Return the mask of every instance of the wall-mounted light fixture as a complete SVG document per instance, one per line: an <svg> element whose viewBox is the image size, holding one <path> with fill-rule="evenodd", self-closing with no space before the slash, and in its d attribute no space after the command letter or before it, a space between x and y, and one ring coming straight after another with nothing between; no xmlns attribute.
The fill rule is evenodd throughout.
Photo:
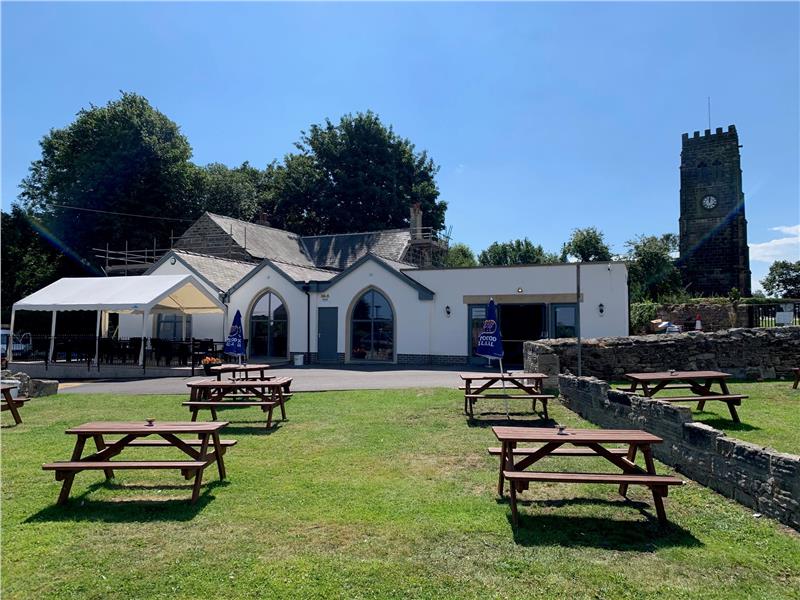
<svg viewBox="0 0 800 600"><path fill-rule="evenodd" d="M176 258L174 257L173 256L170 260L170 264L173 265L177 264L176 263Z"/></svg>
<svg viewBox="0 0 800 600"><path fill-rule="evenodd" d="M599 313L602 315L603 313L604 315L605 307L603 303L602 303L601 302L598 306Z"/></svg>
<svg viewBox="0 0 800 600"><path fill-rule="evenodd" d="M445 312L447 317L450 317L451 313L451 308L448 304L445 308Z"/></svg>
<svg viewBox="0 0 800 600"><path fill-rule="evenodd" d="M519 287L517 289L517 293L523 293L523 288Z"/></svg>

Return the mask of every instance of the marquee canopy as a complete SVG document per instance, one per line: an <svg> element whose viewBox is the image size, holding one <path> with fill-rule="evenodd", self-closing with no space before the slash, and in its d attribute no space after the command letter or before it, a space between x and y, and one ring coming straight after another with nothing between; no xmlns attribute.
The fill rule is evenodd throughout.
<svg viewBox="0 0 800 600"><path fill-rule="evenodd" d="M20 300L13 305L13 310L54 311L67 311L84 310L136 314L159 313L172 313L195 314L224 312L224 305L192 275L148 275L142 276L63 278Z"/></svg>

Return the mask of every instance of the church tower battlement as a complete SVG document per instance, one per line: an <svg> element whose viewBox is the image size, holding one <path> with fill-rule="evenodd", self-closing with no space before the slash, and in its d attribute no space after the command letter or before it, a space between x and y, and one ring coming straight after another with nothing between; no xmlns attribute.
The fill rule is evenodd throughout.
<svg viewBox="0 0 800 600"><path fill-rule="evenodd" d="M727 296L732 288L737 288L744 297L751 294L749 259L738 133L734 125L730 125L726 131L718 127L714 133L708 128L701 137L699 130L690 137L688 133L683 133L680 172L680 217L679 221L680 253L679 264L685 284L691 294L709 296Z"/></svg>

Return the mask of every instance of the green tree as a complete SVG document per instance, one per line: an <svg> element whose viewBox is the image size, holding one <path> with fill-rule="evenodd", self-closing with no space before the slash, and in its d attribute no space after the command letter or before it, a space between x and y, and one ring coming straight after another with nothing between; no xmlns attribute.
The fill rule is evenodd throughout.
<svg viewBox="0 0 800 600"><path fill-rule="evenodd" d="M473 267L478 265L477 261L473 252L469 246L463 243L457 243L448 247L448 251L443 264L444 267Z"/></svg>
<svg viewBox="0 0 800 600"><path fill-rule="evenodd" d="M274 163L268 167L266 175L266 211L274 225L303 234L325 234L407 227L409 222L409 209L412 204L419 203L423 211L424 225L438 231L443 228L446 203L438 199L439 191L434 178L439 169L425 152L418 152L409 140L398 136L390 127L386 127L373 112L344 115L336 125L328 119L323 125L312 125L296 145L299 153L286 155L282 163Z"/></svg>
<svg viewBox="0 0 800 600"><path fill-rule="evenodd" d="M775 261L770 267L767 276L761 280L761 284L769 296L783 298L800 298L800 261Z"/></svg>
<svg viewBox="0 0 800 600"><path fill-rule="evenodd" d="M568 256L572 256L582 262L599 261L610 261L612 258L611 252L604 239L604 234L594 227L590 227L582 229L574 229L571 238L562 246L561 260L566 261Z"/></svg>
<svg viewBox="0 0 800 600"><path fill-rule="evenodd" d="M527 237L522 240L518 239L502 243L495 242L479 254L478 261L480 265L489 266L497 266L531 264L547 264L561 262L557 254L545 252L541 245L534 245Z"/></svg>
<svg viewBox="0 0 800 600"><path fill-rule="evenodd" d="M12 304L23 297L36 291L57 279L62 260L61 254L48 244L41 232L41 225L20 207L14 204L10 213L3 212L0 216L0 259L2 263L3 281L0 288L3 322L8 323L10 318Z"/></svg>
<svg viewBox="0 0 800 600"><path fill-rule="evenodd" d="M681 277L672 257L673 253L677 251L678 245L678 237L673 234L665 234L661 236L640 236L625 243L628 250L627 256L630 296L632 302L657 301L672 295L679 295L684 292L681 281Z"/></svg>
<svg viewBox="0 0 800 600"><path fill-rule="evenodd" d="M31 164L29 175L22 181L20 199L29 213L35 216L52 233L65 254L85 258L92 256L92 247L104 248L109 242L119 247L127 241L131 248L152 247L154 237L164 244L173 228L182 229L199 214L200 206L190 200L192 165L188 162L192 152L189 143L176 124L151 106L144 97L124 92L120 98L101 107L92 106L79 112L75 121L63 129L53 129L40 141L41 157ZM108 212L144 215L158 218L148 219L129 217Z"/></svg>
<svg viewBox="0 0 800 600"><path fill-rule="evenodd" d="M197 167L195 171L193 202L203 210L248 221L253 220L264 201L264 173L245 162L239 167L231 168L219 163L214 163L201 167Z"/></svg>

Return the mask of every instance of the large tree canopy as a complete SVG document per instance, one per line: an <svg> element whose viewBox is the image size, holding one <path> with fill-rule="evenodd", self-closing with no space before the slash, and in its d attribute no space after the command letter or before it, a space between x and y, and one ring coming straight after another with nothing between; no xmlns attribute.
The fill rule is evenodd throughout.
<svg viewBox="0 0 800 600"><path fill-rule="evenodd" d="M503 243L494 242L486 249L479 254L478 261L480 265L489 266L497 266L531 264L547 264L560 262L559 257L555 254L544 251L541 245L534 245L527 237L522 240L518 239Z"/></svg>
<svg viewBox="0 0 800 600"><path fill-rule="evenodd" d="M627 257L628 265L630 297L632 301L639 302L648 300L655 301L664 300L684 293L681 281L681 277L672 257L678 246L678 237L673 234L665 234L659 237L655 236L641 236L627 242L628 253Z"/></svg>
<svg viewBox="0 0 800 600"><path fill-rule="evenodd" d="M473 267L478 265L477 261L473 252L469 246L463 243L457 243L450 246L449 247L442 266L447 267Z"/></svg>
<svg viewBox="0 0 800 600"><path fill-rule="evenodd" d="M194 171L193 190L192 196L194 204L207 211L248 221L253 220L264 201L264 173L245 162L240 167L231 168L219 163L213 163L203 167L196 167Z"/></svg>
<svg viewBox="0 0 800 600"><path fill-rule="evenodd" d="M770 267L767 276L760 282L769 296L781 298L800 298L800 261L775 261Z"/></svg>
<svg viewBox="0 0 800 600"><path fill-rule="evenodd" d="M52 130L40 141L42 157L31 164L29 176L22 181L20 198L28 211L36 216L58 241L68 256L71 252L85 259L91 257L93 247L104 248L107 242L121 247L127 241L131 248L152 247L154 237L159 239L161 245L166 244L171 230L180 233L187 226L187 220L197 216L201 207L191 199L191 147L176 124L151 106L144 97L124 92L120 98L101 107L92 106L79 112L75 121L65 128ZM144 215L158 218L148 219L126 217L108 212Z"/></svg>
<svg viewBox="0 0 800 600"><path fill-rule="evenodd" d="M569 255L583 262L598 261L610 261L612 258L611 252L608 246L605 242L603 233L594 227L589 227L584 229L577 229L573 230L571 238L564 245L562 249L562 260L566 260Z"/></svg>
<svg viewBox="0 0 800 600"><path fill-rule="evenodd" d="M417 152L413 144L382 123L377 115L369 112L343 116L337 125L327 119L324 125L312 125L296 145L300 153L288 154L280 164L274 163L268 167L266 175L266 209L273 225L303 234L322 234L367 231L408 226L410 205L420 203L423 214L423 225L438 231L443 229L446 203L438 199L439 193L434 177L438 169L425 151Z"/></svg>

